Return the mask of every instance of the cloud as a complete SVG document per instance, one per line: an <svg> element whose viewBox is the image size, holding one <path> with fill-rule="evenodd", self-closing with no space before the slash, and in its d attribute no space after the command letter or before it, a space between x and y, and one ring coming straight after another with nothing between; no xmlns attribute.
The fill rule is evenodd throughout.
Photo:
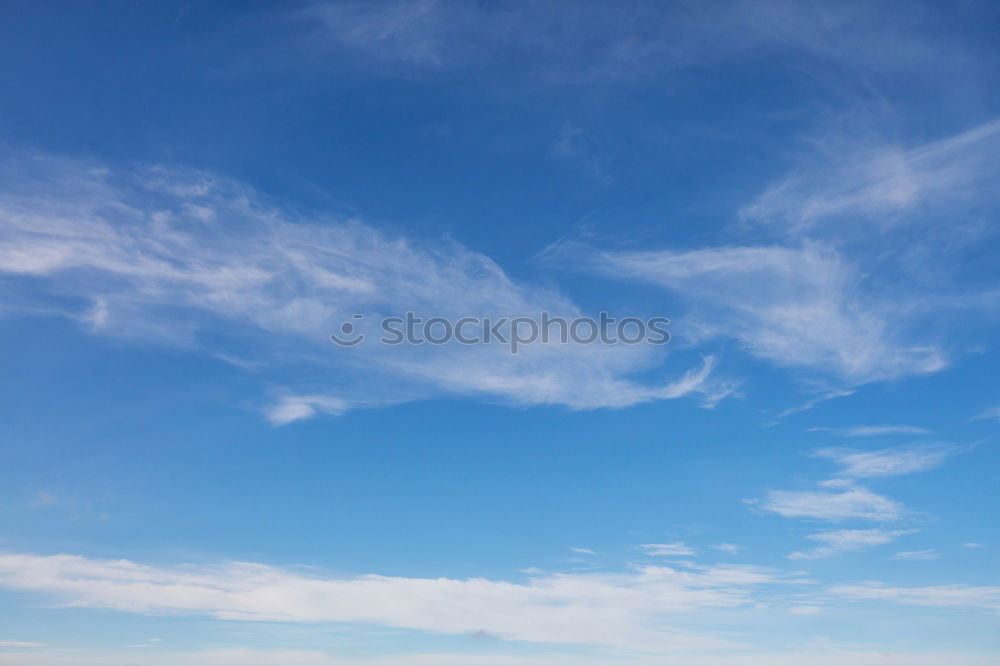
<svg viewBox="0 0 1000 666"><path fill-rule="evenodd" d="M85 649L0 653L0 666L619 666L626 664L633 666L790 666L839 666L846 663L859 666L995 666L995 656L963 653L943 653L924 651L920 653L895 653L884 651L868 651L828 644L816 651L793 650L785 652L732 652L716 655L688 655L664 661L664 657L629 654L598 655L576 654L491 654L482 652L405 654L359 657L336 655L316 650L270 650L232 647L200 651L141 652L114 652Z"/></svg>
<svg viewBox="0 0 1000 666"><path fill-rule="evenodd" d="M0 641L0 649L7 648L36 648L45 647L42 643L18 641Z"/></svg>
<svg viewBox="0 0 1000 666"><path fill-rule="evenodd" d="M842 468L840 476L854 479L892 476L925 471L940 465L950 456L964 448L946 444L922 444L901 446L873 451L867 451L843 448L827 448L816 451L816 456L831 460Z"/></svg>
<svg viewBox="0 0 1000 666"><path fill-rule="evenodd" d="M959 204L996 199L995 180L999 174L993 156L1000 147L1000 120L994 120L947 138L910 148L864 145L846 146L838 142L827 149L834 155L832 164L799 168L789 177L770 187L740 213L744 219L768 225L782 225L796 237L823 224L837 225L836 234L843 234L843 225L851 225L856 232L868 227L884 230L928 221L920 214L930 211L954 214Z"/></svg>
<svg viewBox="0 0 1000 666"><path fill-rule="evenodd" d="M563 161L588 174L603 185L610 185L612 180L602 165L600 157L599 143L592 134L572 124L566 124L561 129L557 140L550 149L549 154L554 158Z"/></svg>
<svg viewBox="0 0 1000 666"><path fill-rule="evenodd" d="M926 549L924 550L899 552L892 556L892 560L906 560L923 561L940 559L940 555L935 549Z"/></svg>
<svg viewBox="0 0 1000 666"><path fill-rule="evenodd" d="M135 613L180 613L229 620L310 623L364 623L444 634L471 634L482 630L505 639L531 642L598 645L641 650L716 648L732 644L710 636L687 632L671 626L671 620L680 620L694 608L738 608L751 604L755 588L794 581L772 570L749 566L690 566L686 570L657 566L637 567L625 573L552 574L533 577L526 584L482 579L427 579L381 576L327 577L259 564L234 562L211 566L155 567L124 560L98 560L69 555L41 556L15 553L0 555L0 587L50 594L74 606L115 609Z"/></svg>
<svg viewBox="0 0 1000 666"><path fill-rule="evenodd" d="M835 522L851 519L875 521L888 521L897 520L907 514L905 507L899 503L859 486L851 484L828 490L803 490L799 491L779 490L768 491L763 499L752 501L751 504L762 510L790 518L802 518Z"/></svg>
<svg viewBox="0 0 1000 666"><path fill-rule="evenodd" d="M794 606L788 609L791 614L798 615L808 616L820 614L825 609L820 606Z"/></svg>
<svg viewBox="0 0 1000 666"><path fill-rule="evenodd" d="M940 341L947 335L954 340L971 331L981 334L981 315L996 316L996 286L990 279L985 280L978 260L984 246L996 238L995 228L987 223L1000 209L996 185L1000 172L992 157L1000 146L1000 119L993 120L935 141L909 146L890 145L868 135L853 143L840 136L811 136L808 144L813 152L741 211L744 233L763 234L791 247L814 245L834 249L843 257L849 257L864 288L864 303L893 334L887 338L913 350L923 349L926 363L937 357L939 370L951 356L942 343L928 339L926 331L935 330ZM935 324L944 308L954 313L948 328ZM915 364L912 372L932 372L934 368Z"/></svg>
<svg viewBox="0 0 1000 666"><path fill-rule="evenodd" d="M948 608L977 609L1000 611L1000 587L957 585L947 585L916 587L886 587L876 582L854 585L842 585L830 587L828 591L833 595L853 600L867 600L890 601L902 604Z"/></svg>
<svg viewBox="0 0 1000 666"><path fill-rule="evenodd" d="M983 310L985 300L973 295L958 273L964 259L992 230L981 219L999 203L993 184L1000 175L991 157L1000 143L1000 119L937 142L876 156L836 142L828 151L844 163L834 169L804 163L742 210L743 234L757 237L756 243L685 249L600 251L570 242L552 249L551 257L589 266L606 276L654 284L676 295L689 309L682 314L688 343L719 337L736 340L749 353L777 366L810 372L831 396L866 383L937 372L948 366L953 353L941 342L940 307ZM891 434L877 426L853 435Z"/></svg>
<svg viewBox="0 0 1000 666"><path fill-rule="evenodd" d="M628 377L661 366L667 351L654 345L526 344L515 357L502 345L382 345L378 320L411 311L428 318L539 316L542 311L573 318L582 312L555 290L517 282L487 257L451 241L419 242L353 220L284 210L240 184L210 174L154 167L125 172L53 156L22 156L0 163L0 273L19 277L23 286L7 306L37 307L38 302L79 320L94 332L197 349L250 369L270 385L296 384L263 410L272 423L281 424L321 414L338 414L354 407L411 400L442 391L521 405L560 405L576 409L615 407L701 394L709 404L729 394L731 386L710 377L716 361L711 356L668 379L642 383ZM349 350L332 345L328 337L345 322L355 322L371 340Z"/></svg>
<svg viewBox="0 0 1000 666"><path fill-rule="evenodd" d="M737 554L745 550L745 547L733 544L727 543L723 543L710 546L710 547L718 551L733 555Z"/></svg>
<svg viewBox="0 0 1000 666"><path fill-rule="evenodd" d="M31 506L37 508L49 507L58 503L59 501L54 494L45 490L40 490L36 492L34 499L31 502Z"/></svg>
<svg viewBox="0 0 1000 666"><path fill-rule="evenodd" d="M828 390L814 397L799 405L792 406L781 411L776 417L781 419L791 415L804 412L810 410L820 403L827 401L850 396L856 393L856 390L840 389Z"/></svg>
<svg viewBox="0 0 1000 666"><path fill-rule="evenodd" d="M750 354L780 367L808 371L824 395L840 395L861 384L937 372L947 367L955 353L947 347L939 311L949 307L958 313L995 311L995 286L963 271L965 266L978 266L980 247L996 231L984 222L1000 209L995 183L1000 174L992 157L1000 143L1000 119L955 135L911 149L882 151L877 154L833 140L827 150L836 167L804 163L741 210L741 236L755 238L755 242L686 249L600 251L574 242L553 247L549 255L618 279L645 282L672 292L688 310L674 319L685 323L682 340L695 343L714 338L734 339ZM913 433L912 426L863 426L848 436ZM962 332L978 330L973 320Z"/></svg>
<svg viewBox="0 0 1000 666"><path fill-rule="evenodd" d="M1000 405L983 411L974 418L977 420L1000 420Z"/></svg>
<svg viewBox="0 0 1000 666"><path fill-rule="evenodd" d="M343 414L353 406L347 401L333 396L315 395L287 395L265 409L265 417L274 425L285 425L292 422L311 418L321 413L337 416Z"/></svg>
<svg viewBox="0 0 1000 666"><path fill-rule="evenodd" d="M900 536L909 532L903 531L889 531L878 529L846 529L812 534L807 537L822 544L811 550L791 553L788 557L795 560L817 559L835 556L844 553L866 550L872 547L890 543Z"/></svg>
<svg viewBox="0 0 1000 666"><path fill-rule="evenodd" d="M359 63L383 73L440 75L473 68L481 79L495 72L509 81L541 82L559 85L645 81L682 70L770 57L794 58L798 67L821 81L838 80L839 67L847 65L873 75L935 72L938 86L957 83L979 64L967 52L969 45L944 31L930 36L877 4L860 4L815 6L783 1L761 3L729 0L705 6L699 4L677 5L638 0L625 7L592 1L530 4L512 8L504 5L463 3L452 0L401 0L379 3L337 0L309 3L294 13L306 27L295 39L312 51ZM946 19L927 7L913 9L929 23Z"/></svg>
<svg viewBox="0 0 1000 666"><path fill-rule="evenodd" d="M931 342L911 340L897 303L884 302L865 289L859 268L832 247L817 243L807 243L800 247L764 246L734 246L685 251L596 252L571 245L553 250L553 255L582 255L599 271L614 278L640 280L671 290L692 306L685 319L688 331L697 330L696 339L724 336L738 340L749 353L782 367L807 369L833 375L849 385L941 370L947 364L945 353Z"/></svg>
<svg viewBox="0 0 1000 666"><path fill-rule="evenodd" d="M867 437L902 434L917 435L929 434L931 431L925 428L907 425L890 425L883 424L879 425L864 425L845 428L833 428L817 427L808 429L811 432L830 431L840 436L849 437Z"/></svg>
<svg viewBox="0 0 1000 666"><path fill-rule="evenodd" d="M663 556L686 556L695 554L695 550L687 546L682 542L674 542L665 544L646 544L639 547L647 554L656 557Z"/></svg>
<svg viewBox="0 0 1000 666"><path fill-rule="evenodd" d="M841 467L838 477L821 482L817 490L769 490L763 499L747 501L760 510L787 517L832 521L855 519L875 521L893 521L907 516L910 512L901 504L857 484L855 480L907 474L931 469L942 463L947 457L968 448L938 443L917 445L907 445L872 451L841 448L827 448L816 451L813 455L831 460ZM877 538L877 531L846 531L823 533L831 538L855 536L860 539L868 537ZM821 534L811 537L823 541L826 537Z"/></svg>

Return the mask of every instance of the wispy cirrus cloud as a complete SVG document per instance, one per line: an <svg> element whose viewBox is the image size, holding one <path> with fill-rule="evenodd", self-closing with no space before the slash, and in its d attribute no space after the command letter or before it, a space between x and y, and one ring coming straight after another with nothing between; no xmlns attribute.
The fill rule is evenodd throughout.
<svg viewBox="0 0 1000 666"><path fill-rule="evenodd" d="M755 243L724 244L696 249L602 250L571 241L553 247L548 256L618 279L644 282L668 290L687 308L683 315L686 339L734 338L751 355L778 366L807 371L825 395L842 395L866 383L937 372L948 366L954 355L941 332L929 333L937 307L984 310L989 299L976 298L959 276L963 258L994 232L981 222L983 213L1000 205L994 185L1000 174L990 159L1000 142L1000 121L994 121L949 137L877 159L841 143L830 150L845 164L840 171L804 164L743 209L744 237L753 236ZM860 426L847 436L918 433L914 426ZM911 232L902 251L897 236L919 224L922 232L915 243ZM858 222L876 216L881 226ZM995 289L988 281L979 291ZM965 207L957 216L956 202Z"/></svg>
<svg viewBox="0 0 1000 666"><path fill-rule="evenodd" d="M755 509L789 518L835 522L854 520L889 523L915 515L902 504L858 484L857 480L908 474L929 470L939 465L950 456L969 448L940 443L900 446L871 451L842 448L828 448L815 451L813 455L833 461L841 468L836 478L820 481L815 489L791 490L769 490L763 498L747 501ZM887 544L910 531L895 529L843 529L815 533L807 537L821 544L813 549L791 553L789 557L796 560L819 559Z"/></svg>
<svg viewBox="0 0 1000 666"><path fill-rule="evenodd" d="M820 449L813 455L831 460L841 467L840 476L853 479L884 477L927 471L940 465L949 457L968 448L944 443L930 443L899 446L885 449L870 451L837 447Z"/></svg>
<svg viewBox="0 0 1000 666"><path fill-rule="evenodd" d="M551 404L576 408L619 407L698 394L713 402L731 392L729 384L709 378L716 362L710 357L662 382L639 383L628 376L662 364L665 352L650 345L533 344L513 356L498 345L404 345L392 348L374 343L349 349L334 348L327 336L362 312L361 330L377 340L379 318L409 311L448 318L537 316L542 311L575 317L580 309L553 289L517 282L487 257L451 241L420 242L349 219L288 212L241 185L210 174L153 167L125 173L101 165L37 155L21 156L4 162L0 190L0 273L21 278L26 286L7 307L44 304L53 311L68 313L96 333L152 340L201 350L268 374L269 383L297 382L263 410L272 423L282 424L323 413L337 414L358 406L397 402L443 391L526 405ZM315 379L319 368L338 369L337 382Z"/></svg>
<svg viewBox="0 0 1000 666"><path fill-rule="evenodd" d="M906 515L907 511L902 504L865 488L851 484L841 484L831 489L805 490L772 490L767 492L764 498L752 501L751 505L763 511L773 513L788 518L799 518L835 522L853 519L872 521L895 521Z"/></svg>
<svg viewBox="0 0 1000 666"><path fill-rule="evenodd" d="M353 56L354 61L382 72L442 74L475 67L479 73L503 72L509 81L513 73L550 84L640 81L690 68L724 64L746 57L794 56L801 66L824 80L838 77L836 68L847 63L873 74L906 74L933 71L950 84L959 80L943 72L966 73L978 66L965 41L924 32L878 3L810 6L780 0L763 3L728 0L710 5L675 5L643 1L630 3L627 8L591 1L512 7L463 3L452 0L400 0L375 4L351 0L322 0L295 9L294 16L304 25L296 44L322 53ZM952 17L928 7L913 8L928 21L944 21Z"/></svg>
<svg viewBox="0 0 1000 666"><path fill-rule="evenodd" d="M945 585L914 587L889 587L877 582L860 584L831 586L828 590L833 595L852 600L871 600L888 601L910 605L950 608L980 609L1000 612L1000 587L991 586Z"/></svg>
<svg viewBox="0 0 1000 666"><path fill-rule="evenodd" d="M808 538L821 544L811 550L794 552L787 557L794 560L806 560L830 557L849 552L855 552L890 543L900 536L908 533L908 531L872 529L845 529L811 534Z"/></svg>
<svg viewBox="0 0 1000 666"><path fill-rule="evenodd" d="M780 225L796 237L808 232L829 233L818 226L828 224L838 226L828 231L843 236L845 224L854 225L857 232L873 224L883 230L914 224L939 226L937 220L927 220L925 215L947 205L952 215L957 205L982 203L984 198L997 202L995 182L1000 173L992 157L1000 146L1000 120L993 120L949 137L909 148L866 144L851 145L840 142L826 147L830 163L802 166L785 179L771 186L741 212L743 219L767 225ZM954 234L954 219L948 220Z"/></svg>
<svg viewBox="0 0 1000 666"><path fill-rule="evenodd" d="M673 291L691 306L684 321L704 338L723 336L737 339L749 353L782 367L801 368L828 373L849 384L938 371L948 363L946 353L932 342L913 339L902 324L897 306L865 291L858 267L831 247L809 242L801 247L765 246L737 246L685 251L598 252L570 245L553 249L553 255L581 255L596 269L611 277L644 281Z"/></svg>
<svg viewBox="0 0 1000 666"><path fill-rule="evenodd" d="M689 556L695 554L695 550L682 542L674 542L662 544L644 544L639 547L648 555L656 557L677 556Z"/></svg>
<svg viewBox="0 0 1000 666"><path fill-rule="evenodd" d="M950 444L929 443L894 447L871 451L835 447L816 450L813 455L833 461L841 468L837 478L821 482L816 490L771 490L761 500L752 500L751 504L761 510L786 517L836 521L851 519L882 521L897 520L909 514L903 505L857 484L856 480L907 474L929 470L939 465L949 457L968 448ZM848 532L827 534L848 535Z"/></svg>
<svg viewBox="0 0 1000 666"><path fill-rule="evenodd" d="M974 419L981 420L996 420L1000 421L1000 406L987 409L979 413Z"/></svg>
<svg viewBox="0 0 1000 666"><path fill-rule="evenodd" d="M902 434L909 435L921 435L928 434L932 431L922 427L907 425L898 425L881 424L877 425L863 425L848 427L837 428L823 427L814 427L809 429L810 432L830 432L839 436L848 437L872 437Z"/></svg>
<svg viewBox="0 0 1000 666"><path fill-rule="evenodd" d="M890 558L894 560L919 561L925 561L936 560L941 558L940 554L934 549L923 549L925 550L909 551L903 551L895 554Z"/></svg>

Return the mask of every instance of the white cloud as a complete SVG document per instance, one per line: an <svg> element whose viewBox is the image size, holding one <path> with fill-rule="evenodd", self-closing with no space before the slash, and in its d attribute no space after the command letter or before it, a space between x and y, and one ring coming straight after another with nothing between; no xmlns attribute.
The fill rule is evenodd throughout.
<svg viewBox="0 0 1000 666"><path fill-rule="evenodd" d="M817 559L835 556L844 553L866 550L872 547L890 543L900 536L907 533L906 531L889 531L878 529L845 529L818 533L809 535L809 539L819 542L821 545L810 550L792 553L788 557L794 560Z"/></svg>
<svg viewBox="0 0 1000 666"><path fill-rule="evenodd" d="M782 367L801 368L830 373L851 384L938 371L946 365L944 352L930 342L909 339L898 302L883 301L865 288L859 268L830 246L810 242L798 247L764 246L715 248L690 251L593 252L569 245L554 249L551 255L584 254L601 271L616 278L642 280L673 291L692 305L685 319L687 332L700 331L696 338L723 336L735 338L752 354Z"/></svg>
<svg viewBox="0 0 1000 666"><path fill-rule="evenodd" d="M871 600L890 601L911 605L951 608L980 609L1000 611L1000 587L957 585L947 585L916 587L886 587L876 581L857 585L842 585L830 587L828 591L833 595L854 600Z"/></svg>
<svg viewBox="0 0 1000 666"><path fill-rule="evenodd" d="M791 415L803 412L810 410L820 403L827 401L850 396L856 393L856 390L840 389L827 390L799 405L795 405L782 410L776 417L781 419Z"/></svg>
<svg viewBox="0 0 1000 666"><path fill-rule="evenodd" d="M257 650L238 647L186 652L126 652L118 653L85 649L0 653L0 666L622 666L801 666L806 663L812 666L939 666L995 666L995 656L963 653L865 651L854 648L826 645L821 650L776 652L729 652L717 655L651 656L632 654L597 655L579 654L534 654L434 653L360 657L342 656L312 650Z"/></svg>
<svg viewBox="0 0 1000 666"><path fill-rule="evenodd" d="M954 267L961 264L961 253L992 232L981 223L982 215L970 215L968 221L946 206L938 215L917 216L915 211L927 212L929 202L1000 202L993 184L999 174L992 158L1000 141L1000 119L950 138L905 151L889 151L874 158L838 144L833 152L848 155L843 166L832 170L804 165L743 210L743 219L754 222L753 232L781 240L776 244L733 245L690 250L598 251L569 242L553 249L550 255L588 264L607 275L659 285L690 305L678 338L692 342L720 336L737 340L749 353L781 367L803 369L831 378L835 383L822 382L830 396L865 383L935 372L947 367L951 353L927 325L943 306L955 307L956 298L972 303L968 287L954 282ZM867 426L847 435L903 434L900 426ZM915 241L913 232L904 239L889 234L897 226L918 224L923 225Z"/></svg>
<svg viewBox="0 0 1000 666"><path fill-rule="evenodd" d="M39 490L32 501L31 506L38 508L51 506L57 504L59 500L50 492L46 490Z"/></svg>
<svg viewBox="0 0 1000 666"><path fill-rule="evenodd" d="M7 648L36 648L45 647L42 643L18 641L0 641L0 649Z"/></svg>
<svg viewBox="0 0 1000 666"><path fill-rule="evenodd" d="M1000 146L1000 118L942 139L916 146L891 146L872 139L870 133L857 142L847 142L839 134L833 137L815 136L807 143L819 157L805 158L787 177L772 185L741 213L745 231L764 234L792 247L834 247L840 256L850 258L855 284L862 288L861 309L884 327L884 336L873 336L860 326L863 338L887 340L897 350L908 350L913 356L892 370L883 367L873 376L885 378L942 369L953 354L945 350L945 331L939 327L936 340L926 334L945 307L954 311L952 332L975 330L979 314L996 312L996 287L965 272L966 266L975 266L983 244L995 237L995 228L987 223L1000 208L996 182L1000 175L994 156ZM958 320L965 317L968 325L962 327Z"/></svg>
<svg viewBox="0 0 1000 666"><path fill-rule="evenodd" d="M263 374L271 385L288 383L289 368L294 368L297 385L264 411L277 424L364 405L397 402L443 391L526 405L549 404L579 408L618 407L700 393L710 403L729 393L730 387L709 378L715 360L708 356L696 367L673 372L674 379L641 384L628 376L662 365L667 351L653 345L527 344L514 356L502 345L378 345L380 317L412 311L426 318L539 316L542 311L571 318L582 314L575 305L552 289L516 282L489 258L451 241L423 243L378 230L359 221L285 211L238 184L209 174L153 168L128 173L48 156L21 156L0 164L0 272L33 280L32 303L41 297L98 332L202 349ZM334 346L328 338L344 322L354 322L371 340L350 350ZM328 378L336 369L336 387Z"/></svg>
<svg viewBox="0 0 1000 666"><path fill-rule="evenodd" d="M333 396L315 395L285 395L275 403L267 407L265 411L266 418L274 425L285 425L295 421L312 418L320 413L334 415L340 415L352 408L348 401Z"/></svg>
<svg viewBox="0 0 1000 666"><path fill-rule="evenodd" d="M710 547L718 551L733 555L737 554L745 550L745 547L733 544L727 543L723 543L710 546Z"/></svg>
<svg viewBox="0 0 1000 666"><path fill-rule="evenodd" d="M839 142L827 148L834 156L833 163L800 168L786 179L772 186L741 212L744 219L762 223L783 225L796 236L828 222L837 227L836 233L842 233L844 225L852 225L856 231L870 226L882 230L922 219L917 214L928 207L947 205L953 215L957 203L969 200L995 199L996 162L993 158L1000 144L1000 120L992 121L941 140L910 148L865 145L846 146ZM950 218L948 225L954 229L955 220Z"/></svg>
<svg viewBox="0 0 1000 666"><path fill-rule="evenodd" d="M818 427L808 429L811 431L830 431L840 436L849 437L866 437L901 434L914 435L920 435L929 434L930 430L921 427L906 425L892 425L882 424L880 425L864 425L845 428L832 428Z"/></svg>
<svg viewBox="0 0 1000 666"><path fill-rule="evenodd" d="M975 418L979 420L1000 420L1000 406L998 406L985 410L976 416Z"/></svg>
<svg viewBox="0 0 1000 666"><path fill-rule="evenodd" d="M886 522L904 518L910 513L903 505L857 484L855 480L905 474L928 470L942 463L947 457L968 448L945 444L903 445L874 451L839 448L827 448L816 451L814 455L831 460L841 467L838 477L820 482L816 490L769 490L763 499L747 501L761 510L787 517L832 521L855 519ZM810 537L822 541L831 538L856 536L860 539L867 537L878 538L878 534L899 534L872 530L846 530L838 532L830 532ZM795 553L795 557L803 557L810 553L825 553L827 548L837 548L831 543L808 553Z"/></svg>
<svg viewBox="0 0 1000 666"><path fill-rule="evenodd" d="M647 554L653 556L686 556L695 554L694 550L686 545L682 542L675 542L663 544L645 544L639 547Z"/></svg>
<svg viewBox="0 0 1000 666"><path fill-rule="evenodd" d="M940 559L940 555L935 549L926 549L924 550L899 552L893 555L891 559L898 560L904 560L923 561Z"/></svg>
<svg viewBox="0 0 1000 666"><path fill-rule="evenodd" d="M794 606L789 608L789 612L796 615L802 615L807 616L820 614L825 609L820 606Z"/></svg>
<svg viewBox="0 0 1000 666"><path fill-rule="evenodd" d="M925 471L938 466L950 456L960 451L961 447L943 444L924 444L900 446L879 450L869 451L841 448L827 448L817 451L815 455L832 460L842 468L840 476L851 478L869 478L899 475Z"/></svg>
<svg viewBox="0 0 1000 666"><path fill-rule="evenodd" d="M526 584L482 579L426 579L380 576L326 577L258 564L233 562L214 566L154 567L123 560L97 560L68 555L47 556L0 554L0 587L51 594L74 606L110 608L137 613L179 613L209 616L224 620L324 623L355 622L449 634L485 632L508 639L533 642L599 645L642 650L716 648L731 644L713 637L680 630L670 625L695 608L735 608L750 605L755 588L794 581L774 571L750 566L689 566L687 570L658 566L637 567L627 573L552 574L533 577Z"/></svg>
<svg viewBox="0 0 1000 666"><path fill-rule="evenodd" d="M297 46L308 48L310 53L336 54L336 61L357 60L383 73L441 75L455 69L474 67L479 79L489 79L495 67L504 75L508 87L522 75L548 83L571 84L645 80L684 69L779 54L794 59L799 69L810 71L816 80L838 78L830 63L872 73L898 70L934 72L937 86L957 84L977 62L964 56L967 45L961 40L914 30L878 5L825 5L820 8L793 2L749 2L730 0L705 6L700 4L680 5L639 1L620 6L597 2L533 3L512 9L504 5L463 3L452 0L423 0L374 3L338 0L310 3L296 13L308 26L307 38L297 35ZM928 24L937 20L933 15L924 19Z"/></svg>
<svg viewBox="0 0 1000 666"><path fill-rule="evenodd" d="M857 519L875 521L890 521L899 519L906 514L905 507L899 503L857 485L850 484L841 486L828 490L769 490L763 499L750 502L761 510L792 518L802 518L835 522L851 519Z"/></svg>

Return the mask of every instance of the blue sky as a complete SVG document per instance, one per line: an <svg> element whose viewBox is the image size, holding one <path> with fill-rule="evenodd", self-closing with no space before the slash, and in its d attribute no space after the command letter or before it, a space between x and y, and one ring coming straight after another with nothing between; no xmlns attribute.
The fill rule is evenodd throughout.
<svg viewBox="0 0 1000 666"><path fill-rule="evenodd" d="M780 666L787 665L986 666L1000 659L1000 582L997 575L1000 406L1000 237L1000 47L995 3L583 3L319 2L4 3L0 35L0 495L0 666ZM386 345L376 342L379 318L413 312L426 317L669 317L669 344L527 343L514 355L502 344ZM369 337L357 347L337 347L328 337L349 321Z"/></svg>

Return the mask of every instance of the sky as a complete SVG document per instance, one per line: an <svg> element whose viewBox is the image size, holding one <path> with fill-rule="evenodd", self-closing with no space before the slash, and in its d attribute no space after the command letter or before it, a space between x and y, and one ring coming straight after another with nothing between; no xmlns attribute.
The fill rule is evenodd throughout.
<svg viewBox="0 0 1000 666"><path fill-rule="evenodd" d="M0 666L986 666L1000 662L1000 334L1000 6L993 2L502 2L305 0L286 2L8 2L0 13ZM386 344L384 321L409 313L450 326L462 319L669 319L660 341L529 340Z"/></svg>

